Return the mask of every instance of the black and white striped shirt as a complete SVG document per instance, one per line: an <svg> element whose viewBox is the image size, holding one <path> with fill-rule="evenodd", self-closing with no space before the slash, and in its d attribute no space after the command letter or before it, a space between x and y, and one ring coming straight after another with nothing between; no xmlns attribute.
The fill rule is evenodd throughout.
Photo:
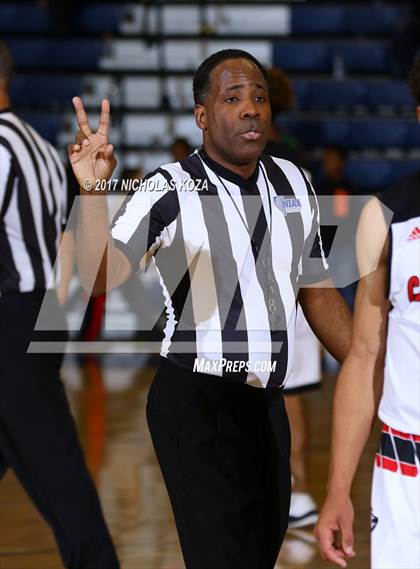
<svg viewBox="0 0 420 569"><path fill-rule="evenodd" d="M113 221L112 233L115 243L125 254L135 270L146 268L154 257L163 290L168 318L160 354L181 366L233 380L244 381L259 387L273 387L282 385L290 372L293 360L296 296L299 286L321 281L327 277L328 270L319 234L319 215L316 197L303 171L288 161L262 155L253 175L246 180L211 160L202 150L198 150L184 161L163 166L148 176L141 186L126 199Z"/></svg>
<svg viewBox="0 0 420 569"><path fill-rule="evenodd" d="M56 260L61 230L66 221L67 207L67 184L64 168L56 150L31 127L9 110L0 111L0 295L53 288L57 285L57 271L53 271Z"/></svg>

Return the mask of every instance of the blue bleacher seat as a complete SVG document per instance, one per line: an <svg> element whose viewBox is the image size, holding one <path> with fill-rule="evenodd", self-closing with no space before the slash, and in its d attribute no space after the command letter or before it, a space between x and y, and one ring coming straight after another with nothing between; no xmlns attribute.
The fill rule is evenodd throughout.
<svg viewBox="0 0 420 569"><path fill-rule="evenodd" d="M320 121L290 119L283 116L278 116L275 121L279 128L291 134L308 149L320 147L324 144L324 140L323 123Z"/></svg>
<svg viewBox="0 0 420 569"><path fill-rule="evenodd" d="M322 146L324 144L328 145L329 144L343 146L350 146L351 138L351 122L344 120L328 120L326 121L320 121L322 126L321 133L323 140L323 142L318 146Z"/></svg>
<svg viewBox="0 0 420 569"><path fill-rule="evenodd" d="M394 184L403 178L420 170L419 164L418 160L395 160L392 165L392 183Z"/></svg>
<svg viewBox="0 0 420 569"><path fill-rule="evenodd" d="M330 43L319 41L311 42L274 42L273 47L273 66L282 68L287 71L302 71L323 72L332 71L333 62L341 56L345 70L355 72L368 72L380 73L387 72L389 68L390 50L389 46L383 42L366 42L360 43L344 42Z"/></svg>
<svg viewBox="0 0 420 569"><path fill-rule="evenodd" d="M50 60L52 67L61 68L59 67L81 68L94 68L98 67L99 60L103 50L103 45L100 40L92 39L68 39L64 40L54 40L50 48L52 50Z"/></svg>
<svg viewBox="0 0 420 569"><path fill-rule="evenodd" d="M329 50L327 44L319 42L284 42L273 43L273 51L272 58L273 66L281 68L287 71L302 71L325 72L331 70L331 55Z"/></svg>
<svg viewBox="0 0 420 569"><path fill-rule="evenodd" d="M345 70L350 71L384 73L389 71L390 47L383 42L350 43L338 43L331 46L332 58L338 56L342 57Z"/></svg>
<svg viewBox="0 0 420 569"><path fill-rule="evenodd" d="M78 20L83 28L90 31L107 33L118 32L120 23L124 10L124 6L122 2L121 4L94 4L90 6L85 6L82 10L78 19Z"/></svg>
<svg viewBox="0 0 420 569"><path fill-rule="evenodd" d="M314 34L343 33L345 25L344 20L344 11L342 7L336 6L320 6L316 7L310 6L293 6L291 14L291 32L294 34Z"/></svg>
<svg viewBox="0 0 420 569"><path fill-rule="evenodd" d="M410 144L407 121L395 120L391 121L371 120L356 120L349 123L349 131L346 140L346 146L354 148L361 148L368 147L377 148L398 147L409 148Z"/></svg>
<svg viewBox="0 0 420 569"><path fill-rule="evenodd" d="M54 21L51 13L47 8L43 8L39 5L35 3L24 3L6 3L0 5L0 32L6 33L21 32L39 32L54 31ZM118 31L124 8L123 4L103 4L99 3L89 5L82 8L79 13L76 9L71 12L71 17L74 18L74 24L87 31L110 33Z"/></svg>
<svg viewBox="0 0 420 569"><path fill-rule="evenodd" d="M326 110L342 108L351 109L358 106L368 107L375 111L385 107L391 107L398 110L405 109L414 109L415 102L405 82L390 80L369 80L365 81L351 80L335 81L331 79L320 80L300 79L293 81L293 85L300 109L304 110L311 109L322 109Z"/></svg>
<svg viewBox="0 0 420 569"><path fill-rule="evenodd" d="M15 58L17 67L50 68L96 68L100 57L102 53L103 45L101 40L93 39L56 39L52 40L38 39L7 39L6 42Z"/></svg>
<svg viewBox="0 0 420 569"><path fill-rule="evenodd" d="M29 113L31 114L22 114L21 117L26 121L34 128L39 132L39 134L53 144L57 143L56 142L57 136L62 123L62 117L58 115Z"/></svg>
<svg viewBox="0 0 420 569"><path fill-rule="evenodd" d="M413 109L415 106L415 102L407 86L404 82L388 80L389 81L372 81L367 84L367 95L368 105L372 108L387 106L401 109L402 108L409 108Z"/></svg>
<svg viewBox="0 0 420 569"><path fill-rule="evenodd" d="M390 147L397 148L414 148L420 146L420 128L416 121L398 120L390 121L361 121L360 127L354 137L356 144L359 148L367 147L384 148Z"/></svg>
<svg viewBox="0 0 420 569"><path fill-rule="evenodd" d="M395 160L392 164L392 168L391 183L395 183L407 176L419 170L420 168L418 160Z"/></svg>
<svg viewBox="0 0 420 569"><path fill-rule="evenodd" d="M366 6L341 6L337 4L329 6L292 6L291 11L291 30L293 34L328 34L355 35L388 34L393 31L397 22L403 11L403 7L396 5Z"/></svg>
<svg viewBox="0 0 420 569"><path fill-rule="evenodd" d="M376 160L354 159L347 162L347 174L350 180L358 189L362 193L365 191L373 191L383 189L391 184L392 168L392 163L388 160Z"/></svg>
<svg viewBox="0 0 420 569"><path fill-rule="evenodd" d="M406 123L407 127L408 148L420 148L420 126L417 121L418 120L414 120Z"/></svg>
<svg viewBox="0 0 420 569"><path fill-rule="evenodd" d="M62 76L29 75L31 76L18 76L13 79L10 90L13 106L46 106L70 104L71 98L76 95L81 93L82 89L82 77Z"/></svg>
<svg viewBox="0 0 420 569"><path fill-rule="evenodd" d="M323 120L289 119L281 116L275 120L280 128L290 132L308 149L317 148L332 144L356 149L371 148L385 149L389 147L407 149L420 148L420 127L416 121L399 119L391 120L343 120Z"/></svg>
<svg viewBox="0 0 420 569"><path fill-rule="evenodd" d="M392 34L399 19L402 15L404 10L404 6L398 5L387 5L382 2L380 6L349 6L345 7L345 32L360 36L374 34Z"/></svg>
<svg viewBox="0 0 420 569"><path fill-rule="evenodd" d="M366 191L379 191L391 186L399 181L406 176L418 170L419 166L418 161L412 160L396 160L374 159L349 159L347 166L347 175L352 182L361 192Z"/></svg>
<svg viewBox="0 0 420 569"><path fill-rule="evenodd" d="M298 105L302 110L308 107L310 102L311 96L310 90L311 82L308 80L303 79L303 80L292 80L293 88L298 104Z"/></svg>
<svg viewBox="0 0 420 569"><path fill-rule="evenodd" d="M366 84L361 81L334 81L329 80L325 81L311 81L308 86L305 101L306 108L317 108L327 110L341 108L348 108L364 104L366 96Z"/></svg>
<svg viewBox="0 0 420 569"><path fill-rule="evenodd" d="M301 144L308 149L321 148L329 144L347 146L346 142L350 131L348 121L334 121L308 120L288 119L284 117L279 117L276 121L281 129L294 135Z"/></svg>
<svg viewBox="0 0 420 569"><path fill-rule="evenodd" d="M15 3L0 4L0 32L4 33L21 32L45 32L51 27L52 21L50 13L46 10L35 4Z"/></svg>
<svg viewBox="0 0 420 569"><path fill-rule="evenodd" d="M48 41L40 39L5 39L4 41L11 51L15 59L17 67L34 67L44 65L48 58Z"/></svg>
<svg viewBox="0 0 420 569"><path fill-rule="evenodd" d="M4 33L11 32L14 28L17 10L15 5L4 4L6 5L0 5L0 31Z"/></svg>

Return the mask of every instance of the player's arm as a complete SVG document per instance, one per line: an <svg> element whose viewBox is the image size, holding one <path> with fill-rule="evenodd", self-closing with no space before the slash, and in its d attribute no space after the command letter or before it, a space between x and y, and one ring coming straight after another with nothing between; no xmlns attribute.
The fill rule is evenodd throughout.
<svg viewBox="0 0 420 569"><path fill-rule="evenodd" d="M77 258L82 285L90 293L99 294L115 288L127 280L132 271L130 262L121 250L115 246L110 231L106 192L99 192L94 190L98 180L109 180L116 165L116 160L113 153L113 146L108 143L108 137L110 114L109 102L105 100L102 103L99 127L95 134L91 131L82 101L77 96L73 100L79 128L76 138L76 144L68 146L69 157L72 168L80 187L81 196L77 244Z"/></svg>
<svg viewBox="0 0 420 569"><path fill-rule="evenodd" d="M351 485L363 450L365 446L375 418L383 384L383 375L389 302L386 297L388 255L385 223L379 202L375 199L368 203L362 214L357 237L357 246L360 274L365 276L360 280L356 296L354 324L350 351L340 371L334 398L332 444L327 497L315 531L322 557L343 567L347 567L347 560L354 556L353 545L353 509L350 497Z"/></svg>
<svg viewBox="0 0 420 569"><path fill-rule="evenodd" d="M338 361L342 362L348 353L350 347L351 337L352 317L347 305L342 297L336 289L334 283L330 279L308 288L302 288L299 293L298 298L304 312L306 318L312 329L322 344Z"/></svg>

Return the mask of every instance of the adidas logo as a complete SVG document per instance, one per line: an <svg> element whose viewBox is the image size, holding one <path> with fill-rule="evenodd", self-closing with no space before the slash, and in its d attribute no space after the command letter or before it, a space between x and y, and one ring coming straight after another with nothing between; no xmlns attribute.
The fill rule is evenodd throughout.
<svg viewBox="0 0 420 569"><path fill-rule="evenodd" d="M408 238L407 237L407 241L412 241L418 239L420 239L420 229L419 227L415 227L411 232Z"/></svg>

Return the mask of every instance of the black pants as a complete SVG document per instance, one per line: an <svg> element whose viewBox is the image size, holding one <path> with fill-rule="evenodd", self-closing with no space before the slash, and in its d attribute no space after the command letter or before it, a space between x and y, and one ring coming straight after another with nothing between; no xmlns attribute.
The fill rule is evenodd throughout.
<svg viewBox="0 0 420 569"><path fill-rule="evenodd" d="M187 569L273 569L287 528L290 500L290 432L281 391L259 389L241 383L223 382L216 377L190 372L161 357L160 365L149 393L147 407L147 418L153 442L170 498Z"/></svg>
<svg viewBox="0 0 420 569"><path fill-rule="evenodd" d="M33 292L0 297L0 475L10 466L34 503L53 530L65 566L72 569L117 569L119 565L111 539L105 523L95 488L86 467L65 393L59 374L62 358L62 354L27 354L29 340L46 340L46 333L33 333L44 292ZM63 316L53 295L49 308L56 311L55 318L59 321ZM48 334L48 339L63 341L67 334L63 333Z"/></svg>

